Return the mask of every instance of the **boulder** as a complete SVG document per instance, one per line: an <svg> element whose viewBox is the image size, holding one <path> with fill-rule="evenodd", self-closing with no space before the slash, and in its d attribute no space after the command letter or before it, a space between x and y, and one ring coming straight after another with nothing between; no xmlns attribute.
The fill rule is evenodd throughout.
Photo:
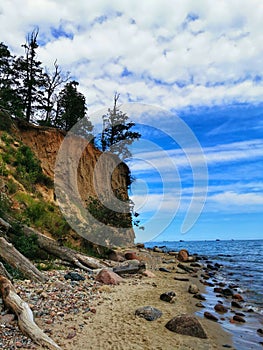
<svg viewBox="0 0 263 350"><path fill-rule="evenodd" d="M233 318L234 321L245 323L246 322L244 318L238 315L234 315Z"/></svg>
<svg viewBox="0 0 263 350"><path fill-rule="evenodd" d="M182 262L184 262L188 261L189 255L188 251L185 249L183 249L179 251L178 256L178 260Z"/></svg>
<svg viewBox="0 0 263 350"><path fill-rule="evenodd" d="M241 301L241 302L244 301L243 297L239 294L237 293L233 295L232 298L236 300Z"/></svg>
<svg viewBox="0 0 263 350"><path fill-rule="evenodd" d="M153 321L161 317L162 316L162 312L159 310L151 306L146 306L144 307L139 308L135 311L135 315L143 318L147 320L148 321Z"/></svg>
<svg viewBox="0 0 263 350"><path fill-rule="evenodd" d="M163 250L162 249L158 247L154 247L153 250L154 252L163 253Z"/></svg>
<svg viewBox="0 0 263 350"><path fill-rule="evenodd" d="M110 261L111 260L117 262L121 262L125 261L125 260L124 256L120 253L115 251L114 251L110 252L110 253L108 257Z"/></svg>
<svg viewBox="0 0 263 350"><path fill-rule="evenodd" d="M176 294L174 293L176 292L171 291L170 292L166 292L160 295L160 299L163 301L172 303L173 302L174 302Z"/></svg>
<svg viewBox="0 0 263 350"><path fill-rule="evenodd" d="M126 252L124 256L125 256L125 259L130 260L140 260L140 259L135 252Z"/></svg>
<svg viewBox="0 0 263 350"><path fill-rule="evenodd" d="M231 305L232 307L239 308L241 309L242 307L237 301L233 300L232 299Z"/></svg>
<svg viewBox="0 0 263 350"><path fill-rule="evenodd" d="M217 322L218 320L218 318L209 312L207 311L204 312L204 317L210 320Z"/></svg>
<svg viewBox="0 0 263 350"><path fill-rule="evenodd" d="M199 292L199 288L194 284L191 284L188 289L188 292L192 294L197 294Z"/></svg>
<svg viewBox="0 0 263 350"><path fill-rule="evenodd" d="M76 272L70 272L65 275L64 276L64 277L66 280L70 279L72 281L80 281L85 280L85 277Z"/></svg>
<svg viewBox="0 0 263 350"><path fill-rule="evenodd" d="M199 300L205 301L206 300L205 295L204 297L201 293L197 293L196 295L195 293L193 297Z"/></svg>
<svg viewBox="0 0 263 350"><path fill-rule="evenodd" d="M219 313L226 313L228 311L227 307L226 307L223 305L219 303L214 306L215 311L217 311Z"/></svg>
<svg viewBox="0 0 263 350"><path fill-rule="evenodd" d="M202 326L196 317L195 317L191 315L181 315L176 317L175 317L169 321L168 322L165 326L167 329L173 332L180 334L206 339L208 337L207 336Z"/></svg>
<svg viewBox="0 0 263 350"><path fill-rule="evenodd" d="M101 283L109 285L109 284L116 285L123 281L123 278L119 276L119 275L112 271L106 269L102 269L96 277L96 281L101 282Z"/></svg>

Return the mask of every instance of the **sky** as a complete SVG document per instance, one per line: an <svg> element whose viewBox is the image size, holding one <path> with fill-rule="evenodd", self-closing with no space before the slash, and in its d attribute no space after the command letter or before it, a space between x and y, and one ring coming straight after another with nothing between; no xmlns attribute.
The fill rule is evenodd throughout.
<svg viewBox="0 0 263 350"><path fill-rule="evenodd" d="M263 72L263 36L262 32L263 2L259 0L176 0L172 1L162 0L110 0L82 1L56 0L0 0L0 40L8 46L11 52L17 55L24 54L21 44L25 43L26 37L34 28L39 27L38 44L38 57L50 71L55 59L62 69L71 73L71 77L79 82L79 89L86 97L89 117L96 126L100 121L101 112L111 106L115 92L120 93L121 108L133 119L142 135L141 140L131 146L134 157L129 163L136 180L132 187L131 194L144 229L136 229L136 241L159 240L262 239L263 224L263 137Z"/></svg>

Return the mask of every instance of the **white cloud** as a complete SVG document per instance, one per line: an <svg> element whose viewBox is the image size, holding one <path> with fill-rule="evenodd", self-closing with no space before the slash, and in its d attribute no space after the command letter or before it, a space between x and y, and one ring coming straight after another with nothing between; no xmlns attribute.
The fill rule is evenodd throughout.
<svg viewBox="0 0 263 350"><path fill-rule="evenodd" d="M254 82L255 76L262 76L262 26L263 8L261 0L243 0L241 4L233 0L211 1L178 0L173 2L160 0L154 1L146 0L142 2L137 0L131 2L114 0L109 3L105 0L89 2L78 0L74 2L67 0L28 0L22 2L18 0L2 0L0 7L0 23L1 39L16 53L22 53L21 44L25 41L25 37L37 24L40 29L40 38L48 42L39 51L39 58L49 67L56 58L62 67L70 71L75 78L81 82L81 89L86 95L89 106L94 110L110 103L115 90L121 91L123 102L130 96L133 100L139 99L147 103L159 104L168 109L184 107L190 105L211 105L236 101L243 102L260 102L263 91L263 81ZM64 30L74 38L57 37L52 36L51 28ZM132 75L124 77L120 75L125 67Z"/></svg>

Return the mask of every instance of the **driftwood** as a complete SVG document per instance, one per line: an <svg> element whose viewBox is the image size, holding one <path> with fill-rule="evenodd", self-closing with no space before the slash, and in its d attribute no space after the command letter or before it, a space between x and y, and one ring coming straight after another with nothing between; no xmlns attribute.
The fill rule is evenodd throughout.
<svg viewBox="0 0 263 350"><path fill-rule="evenodd" d="M117 273L118 275L129 274L133 274L137 273L142 272L147 269L145 263L139 263L137 264L128 264L114 267L113 270L113 272Z"/></svg>
<svg viewBox="0 0 263 350"><path fill-rule="evenodd" d="M185 265L181 263L180 263L176 266L183 270L189 273L197 272L198 270L198 269L188 266Z"/></svg>
<svg viewBox="0 0 263 350"><path fill-rule="evenodd" d="M3 219L0 217L0 227L4 229L6 231L8 231L11 227L11 225Z"/></svg>
<svg viewBox="0 0 263 350"><path fill-rule="evenodd" d="M4 304L16 314L18 318L18 323L19 327L23 333L30 337L36 344L46 347L52 350L61 350L61 348L49 337L40 329L34 321L33 314L28 304L25 302L17 295L15 290L11 283L6 277L0 276L0 293L2 296Z"/></svg>
<svg viewBox="0 0 263 350"><path fill-rule="evenodd" d="M8 242L2 237L0 237L0 257L6 262L13 267L17 269L23 273L25 277L37 281L45 282L46 278L30 261L15 248L12 244Z"/></svg>
<svg viewBox="0 0 263 350"><path fill-rule="evenodd" d="M98 269L103 268L106 266L98 260L92 257L89 257L74 250L61 245L55 240L44 235L38 231L34 229L27 226L23 226L23 230L24 234L29 236L32 235L37 235L37 243L39 247L52 255L57 257L62 260L67 261L81 269L85 270L92 273L92 269Z"/></svg>
<svg viewBox="0 0 263 350"><path fill-rule="evenodd" d="M4 265L0 262L0 275L1 275L11 280L12 280L12 278L6 269L5 269Z"/></svg>

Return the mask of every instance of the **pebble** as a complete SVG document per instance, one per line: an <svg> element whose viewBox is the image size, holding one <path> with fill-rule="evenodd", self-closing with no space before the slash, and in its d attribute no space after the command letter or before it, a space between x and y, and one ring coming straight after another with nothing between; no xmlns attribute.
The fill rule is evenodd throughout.
<svg viewBox="0 0 263 350"><path fill-rule="evenodd" d="M52 334L52 327L63 320L63 322L70 321L70 316L85 310L89 310L87 316L97 312L92 303L98 303L103 297L99 291L100 284L93 279L88 273L81 273L83 279L78 281L75 285L71 285L72 279L65 280L64 276L69 271L57 270L53 271L42 271L48 279L48 281L43 288L43 283L24 280L14 281L14 286L18 295L29 304L33 313L35 318L40 318L40 322L46 326L42 326L45 333ZM19 328L16 319L7 324L1 324L1 333L0 348L7 350L12 350L17 348L30 349L37 349L35 344L27 336L23 335ZM0 302L0 321L4 306ZM72 274L75 278L80 272L79 268ZM15 318L12 314L10 318ZM49 329L45 329L48 325ZM69 334L73 334L70 330ZM68 315L66 319L63 318Z"/></svg>

